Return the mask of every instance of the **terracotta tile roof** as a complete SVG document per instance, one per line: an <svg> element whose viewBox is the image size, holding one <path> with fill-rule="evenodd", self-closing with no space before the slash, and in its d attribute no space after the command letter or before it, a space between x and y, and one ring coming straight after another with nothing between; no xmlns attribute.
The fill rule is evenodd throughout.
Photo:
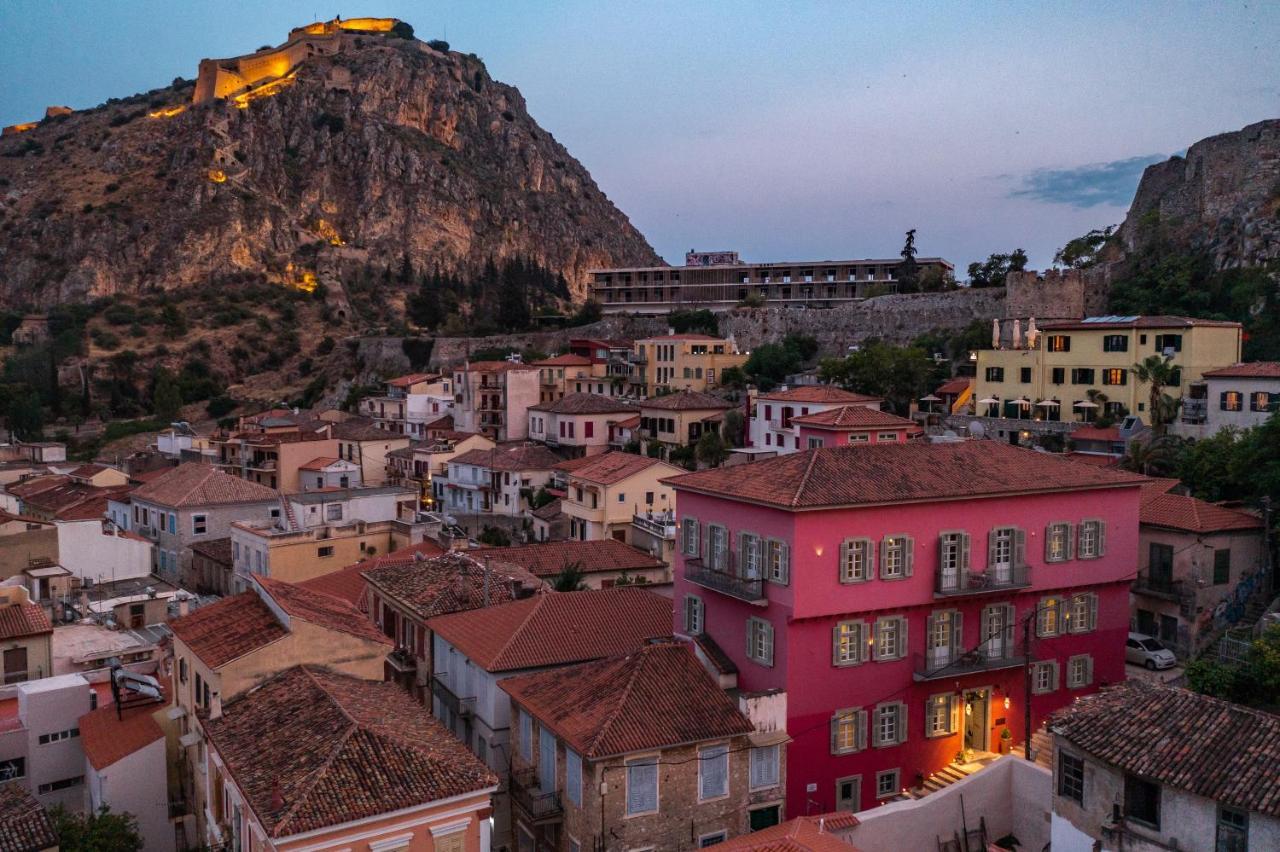
<svg viewBox="0 0 1280 852"><path fill-rule="evenodd" d="M365 593L367 585L362 574L364 567L361 562L326 574L303 581L297 584L302 588L348 601L363 613L367 613L368 607Z"/></svg>
<svg viewBox="0 0 1280 852"><path fill-rule="evenodd" d="M498 779L402 689L391 683L366 681L319 668L298 666L284 671L224 705L221 717L202 721L207 735L269 836L279 838L372 817L496 787Z"/></svg>
<svg viewBox="0 0 1280 852"><path fill-rule="evenodd" d="M0 640L5 640L37 635L53 632L53 627L43 607L37 604L11 604L0 607Z"/></svg>
<svg viewBox="0 0 1280 852"><path fill-rule="evenodd" d="M637 339L638 342L681 340L694 341L717 341L728 342L723 338L700 333L673 333Z"/></svg>
<svg viewBox="0 0 1280 852"><path fill-rule="evenodd" d="M1119 457L1110 455L1103 454L1076 452L1064 453L1064 457L1075 462L1100 467L1117 467L1119 462Z"/></svg>
<svg viewBox="0 0 1280 852"><path fill-rule="evenodd" d="M1108 317L1091 317L1084 320L1071 320L1049 321L1040 324L1040 330L1078 330L1134 328L1159 329L1202 327L1231 327L1240 328L1241 324L1237 322L1222 321L1166 315L1151 315L1131 317L1115 317L1110 321L1103 321Z"/></svg>
<svg viewBox="0 0 1280 852"><path fill-rule="evenodd" d="M58 847L59 839L51 818L36 798L27 790L22 781L13 781L0 786L0 852L40 852Z"/></svg>
<svg viewBox="0 0 1280 852"><path fill-rule="evenodd" d="M299 466L299 470L322 470L331 465L340 461L340 459L333 457L322 457L324 456L313 459L305 464Z"/></svg>
<svg viewBox="0 0 1280 852"><path fill-rule="evenodd" d="M554 469L563 472L572 472L593 463L597 456L583 456L578 458L568 459L560 462L555 465Z"/></svg>
<svg viewBox="0 0 1280 852"><path fill-rule="evenodd" d="M362 442L363 441L390 441L407 440L408 436L378 428L371 419L353 417L345 421L332 424L332 437L341 440Z"/></svg>
<svg viewBox="0 0 1280 852"><path fill-rule="evenodd" d="M171 507L198 506L237 503L270 502L278 500L277 492L265 486L225 473L208 464L186 463L166 471L165 475L148 482L132 491L133 498Z"/></svg>
<svg viewBox="0 0 1280 852"><path fill-rule="evenodd" d="M231 567L233 560L233 551L230 537L196 541L189 545L193 552L213 561Z"/></svg>
<svg viewBox="0 0 1280 852"><path fill-rule="evenodd" d="M695 472L662 480L676 488L789 509L799 509L1004 496L1020 493L1053 492L1140 484L1142 476L1069 462L1062 457L984 439L945 444L914 442L816 449L762 460L751 464Z"/></svg>
<svg viewBox="0 0 1280 852"><path fill-rule="evenodd" d="M1226 367L1204 372L1202 375L1207 378L1255 378L1280 379L1280 362L1245 362Z"/></svg>
<svg viewBox="0 0 1280 852"><path fill-rule="evenodd" d="M1280 818L1280 783L1276 783L1276 769L1280 764L1280 720L1278 716L1186 690L1141 679L1131 679L1082 698L1050 717L1049 729L1092 756L1124 770L1225 805Z"/></svg>
<svg viewBox="0 0 1280 852"><path fill-rule="evenodd" d="M363 570L370 570L388 565L403 564L441 556L445 551L437 544L429 539L421 542L391 551L384 555L363 560L351 567L359 567Z"/></svg>
<svg viewBox="0 0 1280 852"><path fill-rule="evenodd" d="M1118 425L1105 428L1085 425L1074 430L1068 435L1072 440L1103 441L1118 442L1122 440Z"/></svg>
<svg viewBox="0 0 1280 852"><path fill-rule="evenodd" d="M566 353L552 358L532 362L532 366L541 367L568 366L588 366L593 363L591 359L584 356Z"/></svg>
<svg viewBox="0 0 1280 852"><path fill-rule="evenodd" d="M387 565L363 571L363 576L382 596L391 599L412 612L421 620L482 607L485 593L484 564L463 553L453 552L435 558ZM513 585L531 590L542 585L535 577L517 566L490 560L489 600L490 605L514 600Z"/></svg>
<svg viewBox="0 0 1280 852"><path fill-rule="evenodd" d="M1152 495L1142 501L1140 511L1140 524L1203 534L1218 532L1255 530L1261 531L1264 525L1261 519L1246 512L1220 506L1189 496L1165 493Z"/></svg>
<svg viewBox="0 0 1280 852"><path fill-rule="evenodd" d="M169 622L170 629L210 668L216 668L287 636L287 631L268 607L254 591L249 591L230 596Z"/></svg>
<svg viewBox="0 0 1280 852"><path fill-rule="evenodd" d="M411 385L440 378L440 374L428 373L412 373L386 380L385 384L395 387L407 387Z"/></svg>
<svg viewBox="0 0 1280 852"><path fill-rule="evenodd" d="M529 410L561 414L584 414L633 413L636 409L636 405L630 402L598 394L580 393L569 393L553 402L530 406Z"/></svg>
<svg viewBox="0 0 1280 852"><path fill-rule="evenodd" d="M660 569L665 564L649 554L614 539L591 541L563 541L502 548L482 548L469 551L469 555L479 560L489 557L509 563L519 565L537 576L544 577L557 575L566 565L577 564L584 573Z"/></svg>
<svg viewBox="0 0 1280 852"><path fill-rule="evenodd" d="M469 450L449 460L449 464L468 464L499 471L551 470L563 461L558 456L541 444L524 444L516 446Z"/></svg>
<svg viewBox="0 0 1280 852"><path fill-rule="evenodd" d="M253 579L291 619L296 619L372 642L389 645L393 644L392 640L375 627L359 609L347 600L320 593L297 585L270 578L254 575Z"/></svg>
<svg viewBox="0 0 1280 852"><path fill-rule="evenodd" d="M562 503L561 499L557 498L537 509L530 511L532 515L540 520L549 521L562 513Z"/></svg>
<svg viewBox="0 0 1280 852"><path fill-rule="evenodd" d="M113 704L101 707L81 717L78 722L83 750L90 763L95 769L102 770L164 737L164 732L154 717L155 713L165 708L170 702L167 697L164 701L133 706L121 710L121 718L117 718L117 707Z"/></svg>
<svg viewBox="0 0 1280 852"><path fill-rule="evenodd" d="M624 656L501 680L498 685L542 724L556 733L584 758L591 759L747 734L754 729L727 693L719 687L684 643L659 642L640 646Z"/></svg>
<svg viewBox="0 0 1280 852"><path fill-rule="evenodd" d="M131 473L129 475L131 483L144 483L149 482L162 476L174 468L171 466L165 466L150 470Z"/></svg>
<svg viewBox="0 0 1280 852"><path fill-rule="evenodd" d="M974 381L974 377L957 377L947 381L934 390L934 395L958 395L972 385Z"/></svg>
<svg viewBox="0 0 1280 852"><path fill-rule="evenodd" d="M917 425L912 420L879 410L860 405L843 406L812 414L793 417L791 422L803 425L820 428L874 429L879 428L913 428Z"/></svg>
<svg viewBox="0 0 1280 852"><path fill-rule="evenodd" d="M10 494L25 499L42 492L70 482L70 477L63 474L46 474L33 477L6 485L5 490Z"/></svg>
<svg viewBox="0 0 1280 852"><path fill-rule="evenodd" d="M618 428L629 428L633 429L639 426L641 422L641 419L639 415L635 415L616 421L612 421Z"/></svg>
<svg viewBox="0 0 1280 852"><path fill-rule="evenodd" d="M108 470L107 466L101 464L91 463L82 465L72 470L69 475L73 477L86 478L90 478L95 475L104 471Z"/></svg>
<svg viewBox="0 0 1280 852"><path fill-rule="evenodd" d="M35 509L61 520L77 520L103 516L108 498L121 498L129 492L130 485L108 486L93 486L64 476L60 482L38 482L36 489L20 490L17 493L26 509ZM10 487L10 493L15 493L14 487Z"/></svg>
<svg viewBox="0 0 1280 852"><path fill-rule="evenodd" d="M424 424L424 428L429 431L440 430L452 430L455 424L452 414L446 414L428 423Z"/></svg>
<svg viewBox="0 0 1280 852"><path fill-rule="evenodd" d="M727 852L858 852L856 848L831 832L859 825L859 821L855 815L847 812L839 812L823 816L798 817L783 823L733 838L717 845Z"/></svg>
<svg viewBox="0 0 1280 852"><path fill-rule="evenodd" d="M25 522L23 523L45 526L53 526L53 521L42 520L34 517L10 513L0 508L0 523L15 522Z"/></svg>
<svg viewBox="0 0 1280 852"><path fill-rule="evenodd" d="M852 392L830 385L803 385L791 389L760 394L757 398L763 400L806 403L849 404L879 402L882 398Z"/></svg>
<svg viewBox="0 0 1280 852"><path fill-rule="evenodd" d="M670 636L672 624L671 600L642 589L625 587L605 590L545 594L496 606L432 618L427 625L487 672L501 672L586 661L628 652L652 637Z"/></svg>
<svg viewBox="0 0 1280 852"><path fill-rule="evenodd" d="M680 469L659 460L633 454L615 451L588 457L590 462L571 470L571 477L603 485L614 484L640 472L658 465L674 473Z"/></svg>
<svg viewBox="0 0 1280 852"><path fill-rule="evenodd" d="M650 409L679 411L718 410L733 408L732 404L721 398L710 394L686 389L644 400L639 403L642 410Z"/></svg>
<svg viewBox="0 0 1280 852"><path fill-rule="evenodd" d="M536 370L537 368L531 364L527 364L508 361L476 361L457 368L461 372L507 372L521 370Z"/></svg>

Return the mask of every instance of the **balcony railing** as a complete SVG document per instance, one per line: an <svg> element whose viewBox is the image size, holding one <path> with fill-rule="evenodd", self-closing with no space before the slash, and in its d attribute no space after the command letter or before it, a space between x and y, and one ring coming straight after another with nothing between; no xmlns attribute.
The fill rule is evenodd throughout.
<svg viewBox="0 0 1280 852"><path fill-rule="evenodd" d="M1139 572L1132 585L1132 591L1136 594L1142 594L1177 601L1181 599L1183 588L1183 581L1161 576L1154 576L1147 572Z"/></svg>
<svg viewBox="0 0 1280 852"><path fill-rule="evenodd" d="M634 514L632 523L637 528L657 537L669 540L674 540L676 532L676 524L674 516L669 514Z"/></svg>
<svg viewBox="0 0 1280 852"><path fill-rule="evenodd" d="M442 673L436 673L432 679L432 692L440 700L443 705L451 710L456 715L463 718L473 716L475 712L476 700L474 696L468 697L458 697L441 678Z"/></svg>
<svg viewBox="0 0 1280 852"><path fill-rule="evenodd" d="M417 668L417 659L406 648L397 648L388 654L386 659L390 666L400 673L404 674L416 672Z"/></svg>
<svg viewBox="0 0 1280 852"><path fill-rule="evenodd" d="M763 603L765 598L762 578L740 577L734 570L734 560L731 554L727 554L722 568L713 568L706 565L703 559L698 557L686 558L684 573L686 579L695 584L750 603Z"/></svg>
<svg viewBox="0 0 1280 852"><path fill-rule="evenodd" d="M1017 667L1024 664L1024 657L1021 649L1016 647L1011 637L1007 637L999 646L994 646L990 639L981 649L963 652L955 651L944 654L934 653L913 655L915 681L922 681L954 677L972 673Z"/></svg>
<svg viewBox="0 0 1280 852"><path fill-rule="evenodd" d="M943 597L990 593L1030 586L1030 573L1028 565L1014 565L1004 569L988 568L984 573L966 572L945 572L938 568L935 574L935 596Z"/></svg>
<svg viewBox="0 0 1280 852"><path fill-rule="evenodd" d="M1202 423L1206 421L1207 417L1207 400L1199 399L1193 399L1183 398L1181 408L1181 421L1185 423Z"/></svg>
<svg viewBox="0 0 1280 852"><path fill-rule="evenodd" d="M556 791L544 791L540 786L535 772L531 769L513 771L511 775L509 789L513 803L535 822L557 821L563 817L563 805Z"/></svg>

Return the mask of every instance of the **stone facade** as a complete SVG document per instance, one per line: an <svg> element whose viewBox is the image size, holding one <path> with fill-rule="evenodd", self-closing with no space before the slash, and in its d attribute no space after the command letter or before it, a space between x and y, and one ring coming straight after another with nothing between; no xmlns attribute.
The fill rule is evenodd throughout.
<svg viewBox="0 0 1280 852"><path fill-rule="evenodd" d="M1063 270L1051 269L1042 273L1031 270L1007 273L1006 282L1006 297L1004 317L1009 319L1018 318L1024 320L1034 316L1037 320L1056 319L1074 319L1105 314L1110 284L1109 267L1105 265L1085 270L1067 269Z"/></svg>

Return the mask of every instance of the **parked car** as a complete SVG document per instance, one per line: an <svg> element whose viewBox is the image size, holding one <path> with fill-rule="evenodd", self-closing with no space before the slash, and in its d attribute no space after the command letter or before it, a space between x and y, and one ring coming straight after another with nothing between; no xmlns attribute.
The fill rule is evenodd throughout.
<svg viewBox="0 0 1280 852"><path fill-rule="evenodd" d="M1177 661L1172 651L1166 648L1156 638L1143 634L1130 632L1126 644L1126 662L1141 665L1150 670L1166 669L1175 665Z"/></svg>

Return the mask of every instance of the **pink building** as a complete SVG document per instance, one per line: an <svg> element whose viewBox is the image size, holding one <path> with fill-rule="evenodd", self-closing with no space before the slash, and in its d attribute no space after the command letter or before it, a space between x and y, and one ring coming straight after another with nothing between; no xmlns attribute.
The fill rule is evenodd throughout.
<svg viewBox="0 0 1280 852"><path fill-rule="evenodd" d="M876 409L857 405L851 405L792 418L792 423L797 431L801 447L809 449L850 445L889 443L901 443L916 435L922 434L920 427L912 420Z"/></svg>
<svg viewBox="0 0 1280 852"><path fill-rule="evenodd" d="M677 633L707 635L739 669L738 684L747 694L785 692L788 774L787 815L865 809L917 786L964 751L980 755L1024 740L1024 635L1031 636L1032 727L1077 696L1124 678L1123 646L1128 628L1128 589L1137 563L1139 476L1084 465L986 440L935 445L914 442L818 449L744 465L692 473L667 480L677 494L680 535L674 582Z"/></svg>
<svg viewBox="0 0 1280 852"><path fill-rule="evenodd" d="M758 394L749 411L748 446L776 450L780 455L799 451L805 447L793 418L817 414L849 406L856 406L878 411L883 403L881 398L859 394L828 385L804 385Z"/></svg>

